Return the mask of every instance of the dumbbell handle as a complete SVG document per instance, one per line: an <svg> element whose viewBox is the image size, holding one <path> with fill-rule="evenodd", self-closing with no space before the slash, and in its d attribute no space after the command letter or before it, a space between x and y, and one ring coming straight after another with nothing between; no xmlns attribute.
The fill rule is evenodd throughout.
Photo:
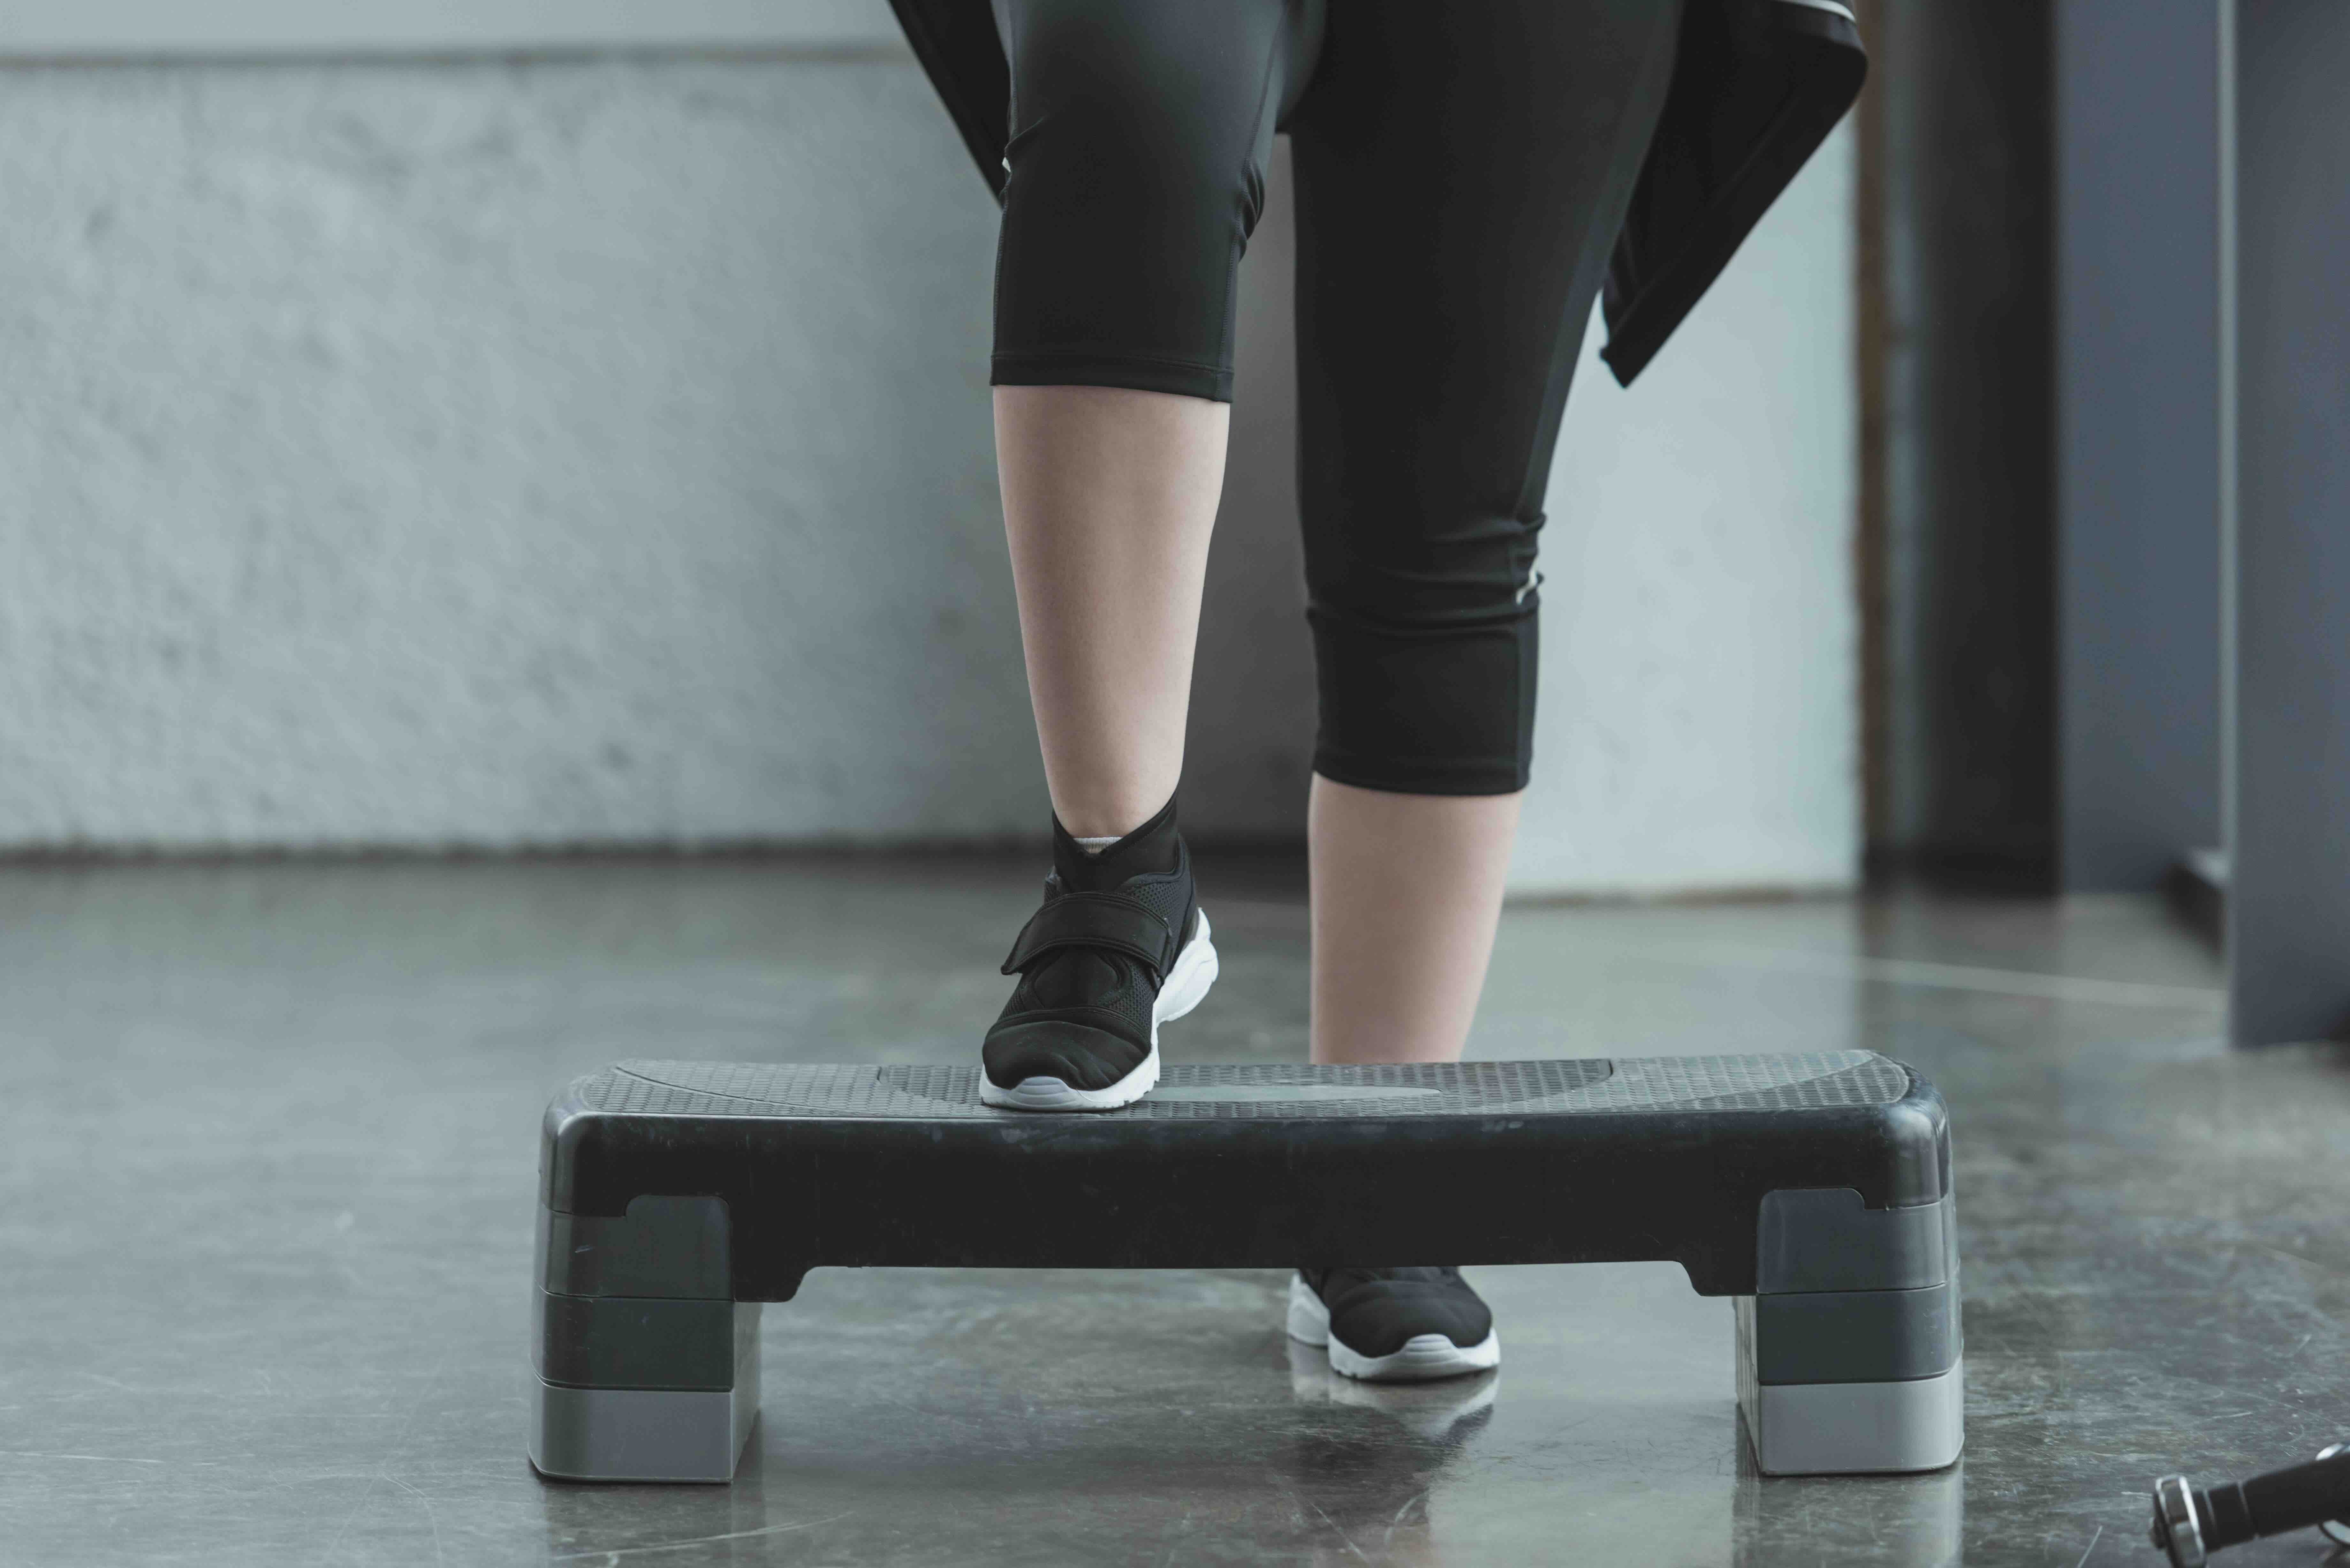
<svg viewBox="0 0 2350 1568"><path fill-rule="evenodd" d="M2194 1490L2182 1476L2167 1478L2157 1485L2155 1543L2168 1550L2178 1568L2195 1568L2209 1552L2255 1539L2315 1525L2350 1513L2350 1451L2330 1451L2327 1457L2235 1482Z"/></svg>

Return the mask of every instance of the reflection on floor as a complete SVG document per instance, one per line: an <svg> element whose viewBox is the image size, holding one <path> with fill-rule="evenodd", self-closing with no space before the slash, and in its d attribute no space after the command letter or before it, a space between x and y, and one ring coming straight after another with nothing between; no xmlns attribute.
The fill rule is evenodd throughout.
<svg viewBox="0 0 2350 1568"><path fill-rule="evenodd" d="M537 1110L565 1077L623 1055L967 1063L1005 987L995 964L1035 894L1032 865L936 859L9 868L0 871L0 1052L9 1080L0 1129L0 1559L13 1563L2125 1563L2148 1562L2142 1488L2170 1468L2211 1480L2303 1457L2350 1429L2350 1063L2333 1047L2224 1053L2215 962L2148 902L1828 901L1736 906L1527 908L1509 915L1474 1053L1487 1057L1877 1047L1921 1067L1953 1106L1964 1250L1970 1447L1960 1469L1918 1479L1762 1481L1744 1466L1734 1424L1728 1303L1695 1297L1673 1266L1473 1269L1503 1325L1503 1369L1466 1384L1388 1392L1347 1384L1284 1336L1276 1273L826 1272L765 1318L766 1406L743 1479L730 1489L583 1488L540 1483L523 1461L525 1294ZM1202 877L1226 961L1219 992L1166 1041L1175 1060L1286 1060L1304 1054L1305 920L1285 868L1209 862ZM2224 1562L2316 1563L2324 1543L2310 1536L2243 1549ZM1492 1195L1495 1202L1575 1203L1562 1193Z"/></svg>

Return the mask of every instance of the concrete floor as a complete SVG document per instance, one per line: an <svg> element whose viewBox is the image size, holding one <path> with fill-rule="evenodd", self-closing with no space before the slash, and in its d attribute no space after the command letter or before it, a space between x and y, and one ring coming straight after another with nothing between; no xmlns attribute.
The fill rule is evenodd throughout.
<svg viewBox="0 0 2350 1568"><path fill-rule="evenodd" d="M765 1319L766 1406L743 1476L733 1488L593 1488L541 1483L524 1461L526 1300L538 1110L566 1077L624 1055L966 1062L1006 987L994 966L1034 896L1034 865L850 860L0 868L0 1561L8 1563L2147 1563L2145 1487L2167 1469L2212 1480L2305 1457L2350 1426L2350 1058L2332 1048L2223 1052L2216 962L2146 902L1889 901L1515 909L1508 918L1473 1054L1489 1057L1876 1047L1923 1068L1952 1105L1965 1256L1970 1447L1960 1468L1931 1477L1765 1481L1746 1470L1733 1418L1730 1312L1668 1265L1471 1269L1501 1318L1504 1366L1471 1384L1387 1392L1347 1385L1281 1335L1279 1273L824 1272ZM1290 1060L1305 1051L1305 917L1287 870L1209 860L1202 877L1226 963L1219 992L1167 1041L1175 1060ZM2311 1534L2231 1552L2223 1563L2320 1563L2327 1549Z"/></svg>

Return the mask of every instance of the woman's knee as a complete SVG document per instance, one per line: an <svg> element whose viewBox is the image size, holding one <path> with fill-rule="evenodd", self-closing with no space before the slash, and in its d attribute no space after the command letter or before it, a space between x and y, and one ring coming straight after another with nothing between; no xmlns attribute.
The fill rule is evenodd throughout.
<svg viewBox="0 0 2350 1568"><path fill-rule="evenodd" d="M1240 255L1263 204L1264 167L1286 65L1285 0L1010 0L1003 11L1014 84L1004 215L997 265L995 383L1117 385L1229 400L1234 278Z"/></svg>
<svg viewBox="0 0 2350 1568"><path fill-rule="evenodd" d="M1381 567L1359 562L1315 584L1308 602L1317 670L1319 719L1315 767L1322 775L1366 788L1429 794L1503 794L1523 789L1529 777L1539 656L1538 602L1530 549L1475 551L1478 560L1448 562L1439 556Z"/></svg>

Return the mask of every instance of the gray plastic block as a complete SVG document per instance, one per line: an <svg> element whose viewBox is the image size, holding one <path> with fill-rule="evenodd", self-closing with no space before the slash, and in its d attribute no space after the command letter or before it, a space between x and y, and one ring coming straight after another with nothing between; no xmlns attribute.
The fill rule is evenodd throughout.
<svg viewBox="0 0 2350 1568"><path fill-rule="evenodd" d="M1758 1376L1754 1325L1756 1298L1737 1299L1739 1401L1742 1419L1759 1471L1767 1475L1911 1472L1943 1469L1958 1459L1964 1444L1962 1358L1939 1376L1896 1381L1765 1385Z"/></svg>
<svg viewBox="0 0 2350 1568"><path fill-rule="evenodd" d="M1778 1189L1763 1196L1757 1228L1757 1294L1858 1291L1914 1290L1950 1282L1955 1251L1954 1206L1949 1193L1935 1203L1870 1210L1858 1191L1849 1189Z"/></svg>
<svg viewBox="0 0 2350 1568"><path fill-rule="evenodd" d="M724 1199L713 1197L639 1196L620 1217L577 1215L539 1208L538 1228L544 1290L574 1296L629 1296L723 1300L731 1296L729 1216Z"/></svg>
<svg viewBox="0 0 2350 1568"><path fill-rule="evenodd" d="M631 1297L573 1297L541 1292L533 1323L533 1359L541 1378L552 1383L610 1388L728 1389L738 1384L737 1366L755 1358L759 1304L702 1300Z"/></svg>
<svg viewBox="0 0 2350 1568"><path fill-rule="evenodd" d="M657 1482L680 1481L726 1482L732 1480L759 1409L756 1379L733 1391L681 1391L572 1388L540 1382L528 1451L532 1464L542 1475L557 1480Z"/></svg>
<svg viewBox="0 0 2350 1568"><path fill-rule="evenodd" d="M550 1478L599 1480L724 1482L732 1479L758 1412L761 1381L758 1330L760 1303L741 1303L733 1312L736 1383L732 1389L660 1389L568 1386L538 1379L528 1445L529 1459L539 1472Z"/></svg>
<svg viewBox="0 0 2350 1568"><path fill-rule="evenodd" d="M1956 1462L1963 1449L1963 1363L1939 1377L1889 1383L1762 1386L1741 1410L1759 1471L1770 1475L1896 1473L1939 1469Z"/></svg>
<svg viewBox="0 0 2350 1568"><path fill-rule="evenodd" d="M1757 1381L1765 1385L1888 1382L1931 1376L1946 1372L1959 1360L1961 1345L1958 1293L1955 1285L1942 1284L1912 1291L1843 1292L1764 1295L1751 1299Z"/></svg>

